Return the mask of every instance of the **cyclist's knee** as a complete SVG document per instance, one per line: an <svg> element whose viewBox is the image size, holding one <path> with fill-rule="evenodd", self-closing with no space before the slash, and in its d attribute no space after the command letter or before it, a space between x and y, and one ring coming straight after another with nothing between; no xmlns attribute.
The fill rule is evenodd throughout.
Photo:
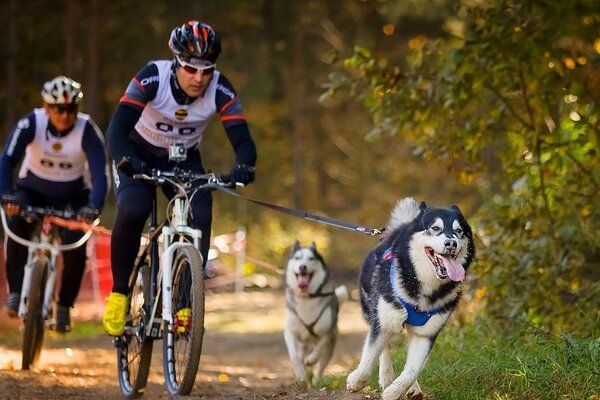
<svg viewBox="0 0 600 400"><path fill-rule="evenodd" d="M152 198L148 191L143 188L131 187L120 192L117 198L117 217L124 220L131 221L141 220L145 221L151 211L152 203Z"/></svg>

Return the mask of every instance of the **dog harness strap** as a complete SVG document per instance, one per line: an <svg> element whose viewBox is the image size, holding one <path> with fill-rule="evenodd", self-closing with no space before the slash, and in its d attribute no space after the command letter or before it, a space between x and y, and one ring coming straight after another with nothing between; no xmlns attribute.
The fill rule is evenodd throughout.
<svg viewBox="0 0 600 400"><path fill-rule="evenodd" d="M295 308L287 302L287 308L294 314L295 314L298 319L301 323L307 330L311 336L312 336L316 338L320 337L314 332L314 327L321 318L326 309L331 305L328 302L321 310L321 311L315 320L315 321L310 324L305 323L297 312Z"/></svg>
<svg viewBox="0 0 600 400"><path fill-rule="evenodd" d="M405 309L407 312L407 318L403 323L413 326L422 326L426 324L432 316L440 312L442 308L436 308L426 312L421 311L414 305L405 300L397 293L396 298ZM396 286L395 271L392 260L392 246L384 251L382 258L382 263L387 262L390 270L390 280L393 291L399 293Z"/></svg>
<svg viewBox="0 0 600 400"><path fill-rule="evenodd" d="M300 210L293 209L262 201L243 196L231 190L218 185L211 186L212 187L236 197L267 207L280 212L298 217L312 221L323 223L329 225L354 231L373 236L381 234L386 228L373 228L361 226L341 221L326 217L313 214Z"/></svg>

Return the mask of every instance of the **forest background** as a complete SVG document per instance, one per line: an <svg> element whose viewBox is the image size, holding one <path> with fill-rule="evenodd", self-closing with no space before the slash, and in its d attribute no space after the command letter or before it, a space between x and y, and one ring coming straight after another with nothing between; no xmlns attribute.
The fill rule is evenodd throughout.
<svg viewBox="0 0 600 400"><path fill-rule="evenodd" d="M39 91L44 81L62 73L83 83L84 97L82 111L91 114L103 132L128 82L150 59L171 59L167 43L170 31L187 20L198 19L210 24L221 34L223 51L217 65L237 89L257 145L259 157L256 183L243 190L244 195L366 226L383 227L396 200L409 195L436 207L458 204L475 228L479 253L470 273L466 295L509 326L518 320L549 331L565 331L587 338L600 338L600 230L598 136L598 101L600 82L600 3L592 0L556 1L349 0L345 1L222 0L134 2L7 0L0 11L5 33L0 37L0 76L0 123L3 142L20 117L41 104ZM364 256L378 239L287 216L219 193L216 197L214 232L218 234L244 226L248 233L248 254L281 267L294 240L315 241L335 274L357 274ZM202 145L206 168L224 173L232 167L233 153L217 120L209 128ZM114 216L114 203L110 200L101 218L109 228Z"/></svg>

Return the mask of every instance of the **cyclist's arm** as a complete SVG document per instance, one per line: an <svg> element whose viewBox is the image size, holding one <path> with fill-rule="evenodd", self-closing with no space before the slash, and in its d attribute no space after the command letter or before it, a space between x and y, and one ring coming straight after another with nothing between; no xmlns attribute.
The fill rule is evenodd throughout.
<svg viewBox="0 0 600 400"><path fill-rule="evenodd" d="M89 198L89 206L101 210L103 207L108 187L108 179L105 146L101 131L90 118L87 123L83 133L82 148L86 155L91 176L92 186Z"/></svg>
<svg viewBox="0 0 600 400"><path fill-rule="evenodd" d="M230 142L236 154L236 163L251 166L255 166L257 157L255 144L251 136L247 122L242 109L241 103L233 87L224 75L220 74L217 86L216 100L217 110Z"/></svg>
<svg viewBox="0 0 600 400"><path fill-rule="evenodd" d="M12 130L5 144L0 160L0 194L8 194L13 193L14 189L13 184L13 170L22 160L25 154L28 144L32 142L35 136L35 117L32 112L19 121Z"/></svg>
<svg viewBox="0 0 600 400"><path fill-rule="evenodd" d="M128 143L129 134L133 131L136 124L146 104L154 98L158 89L158 68L154 63L150 63L142 68L130 82L120 100L116 110L111 119L107 132L108 145L110 154L117 163L123 156L127 155Z"/></svg>

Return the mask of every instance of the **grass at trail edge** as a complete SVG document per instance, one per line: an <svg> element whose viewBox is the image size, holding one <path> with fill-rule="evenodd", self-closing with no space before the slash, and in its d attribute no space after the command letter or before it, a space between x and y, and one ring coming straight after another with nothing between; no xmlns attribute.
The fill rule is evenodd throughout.
<svg viewBox="0 0 600 400"><path fill-rule="evenodd" d="M600 400L600 337L587 339L576 339L570 335L555 336L526 325L517 326L508 334L497 328L491 319L481 318L478 322L465 324L451 323L441 332L419 377L419 382L427 400L464 400L468 399L511 400L535 399L540 400ZM405 360L404 341L404 337L398 342L393 364L398 375L401 371ZM326 388L344 388L346 376L330 376L319 382ZM380 392L375 370L370 382L370 388Z"/></svg>

